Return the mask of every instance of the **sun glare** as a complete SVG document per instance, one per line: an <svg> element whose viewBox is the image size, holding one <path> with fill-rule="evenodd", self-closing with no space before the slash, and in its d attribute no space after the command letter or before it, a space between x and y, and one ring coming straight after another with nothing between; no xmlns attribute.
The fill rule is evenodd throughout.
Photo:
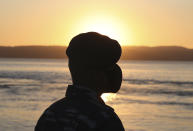
<svg viewBox="0 0 193 131"><path fill-rule="evenodd" d="M128 43L130 40L130 35L128 35L123 27L123 24L119 21L112 18L103 16L98 17L96 16L92 16L94 17L89 17L84 19L83 21L78 21L81 23L79 23L77 28L77 32L88 32L92 31L97 32L101 34L106 35L113 39L117 40L121 45L128 45Z"/></svg>
<svg viewBox="0 0 193 131"><path fill-rule="evenodd" d="M105 93L101 95L101 97L105 102L112 101L114 98L115 100L116 94L112 93Z"/></svg>

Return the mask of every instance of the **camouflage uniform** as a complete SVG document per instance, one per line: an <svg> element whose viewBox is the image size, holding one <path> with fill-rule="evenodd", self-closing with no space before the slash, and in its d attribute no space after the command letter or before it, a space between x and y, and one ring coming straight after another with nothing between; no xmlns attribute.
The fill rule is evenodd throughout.
<svg viewBox="0 0 193 131"><path fill-rule="evenodd" d="M124 131L124 129L122 124L120 120L112 108L106 105L100 97L98 97L96 93L90 89L84 87L70 86L67 89L66 93L66 97L58 101L53 104L47 109L45 111L43 114L40 118L35 128L35 131Z"/></svg>

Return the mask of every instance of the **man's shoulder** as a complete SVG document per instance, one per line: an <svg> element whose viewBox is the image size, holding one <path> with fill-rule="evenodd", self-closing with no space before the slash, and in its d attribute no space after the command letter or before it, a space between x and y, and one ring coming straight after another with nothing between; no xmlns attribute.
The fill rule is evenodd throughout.
<svg viewBox="0 0 193 131"><path fill-rule="evenodd" d="M49 107L45 110L38 123L36 128L49 128L56 127L60 128L60 127L64 129L64 128L84 130L91 129L96 129L101 127L105 125L105 123L111 123L120 124L119 118L118 117L115 113L112 108L104 104L90 102L88 101L81 102L77 100L68 100L67 98L63 98L54 103Z"/></svg>
<svg viewBox="0 0 193 131"><path fill-rule="evenodd" d="M70 111L70 110L77 113L88 115L93 115L97 114L97 116L104 116L105 118L114 116L115 115L114 110L113 108L105 104L95 101L86 100L78 99L69 99L65 97L55 102L46 109L50 111L51 111L57 114L58 112L58 114L63 113L61 114L68 113L65 111Z"/></svg>
<svg viewBox="0 0 193 131"><path fill-rule="evenodd" d="M94 101L87 100L75 99L74 100L66 98L62 98L51 105L47 110L47 112L51 112L55 113L57 117L62 118L65 116L68 119L78 119L81 121L85 121L85 119L90 119L91 120L103 122L108 121L119 121L119 118L116 113L115 113L113 108L103 103L98 102ZM83 117L84 119L82 119Z"/></svg>

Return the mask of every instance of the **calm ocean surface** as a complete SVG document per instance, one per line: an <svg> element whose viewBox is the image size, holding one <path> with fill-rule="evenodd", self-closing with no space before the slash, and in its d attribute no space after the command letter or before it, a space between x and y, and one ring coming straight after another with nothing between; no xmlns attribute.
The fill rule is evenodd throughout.
<svg viewBox="0 0 193 131"><path fill-rule="evenodd" d="M102 96L108 105L112 106L120 117L127 131L193 131L193 62L177 62L155 61L120 61L119 64L123 71L123 80L122 87L118 94L106 94ZM64 97L67 85L72 83L66 60L33 59L0 59L0 131L32 131L38 119L43 111L53 102Z"/></svg>

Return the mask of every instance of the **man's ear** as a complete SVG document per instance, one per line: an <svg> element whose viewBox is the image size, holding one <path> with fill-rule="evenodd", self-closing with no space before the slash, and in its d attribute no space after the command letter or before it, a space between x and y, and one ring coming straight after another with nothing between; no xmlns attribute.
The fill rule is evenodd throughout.
<svg viewBox="0 0 193 131"><path fill-rule="evenodd" d="M108 83L106 89L105 87L104 93L114 93L118 92L121 86L122 80L122 71L120 67L116 64L110 69L105 71L105 75L106 73Z"/></svg>

